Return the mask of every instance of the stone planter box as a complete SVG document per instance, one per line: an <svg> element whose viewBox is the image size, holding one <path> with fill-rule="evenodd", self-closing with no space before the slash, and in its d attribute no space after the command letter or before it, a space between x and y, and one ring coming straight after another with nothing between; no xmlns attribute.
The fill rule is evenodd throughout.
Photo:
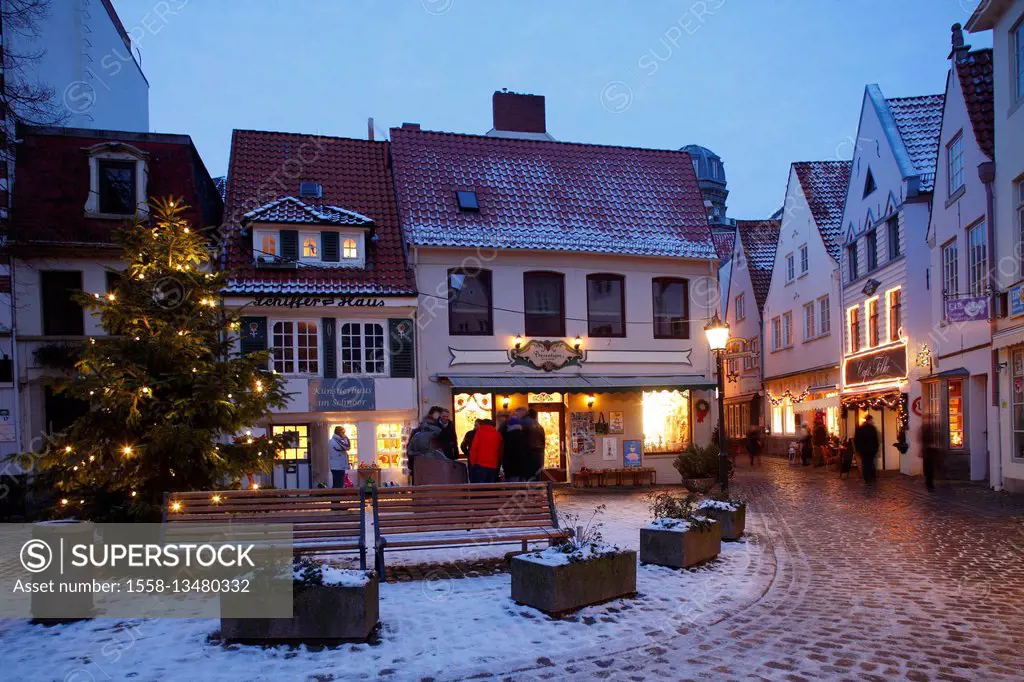
<svg viewBox="0 0 1024 682"><path fill-rule="evenodd" d="M614 555L558 565L551 565L531 560L524 556L513 557L511 564L511 595L513 600L552 615L562 615L585 607L636 593L636 551L623 551Z"/></svg>
<svg viewBox="0 0 1024 682"><path fill-rule="evenodd" d="M373 577L364 586L352 587L329 585L311 587L293 595L293 618L243 618L221 617L221 634L224 641L258 642L366 641L379 621L379 587L377 578ZM221 593L222 606L232 600L249 600L252 595Z"/></svg>
<svg viewBox="0 0 1024 682"><path fill-rule="evenodd" d="M715 558L721 551L722 532L720 524L714 523L710 528L702 530L694 529L683 531L651 528L645 527L640 529L640 562L649 563L677 568L687 568Z"/></svg>
<svg viewBox="0 0 1024 682"><path fill-rule="evenodd" d="M721 539L724 541L738 541L745 531L745 526L746 504L740 507L735 511L729 511L712 507L703 507L699 509L701 514L716 520L721 529Z"/></svg>
<svg viewBox="0 0 1024 682"><path fill-rule="evenodd" d="M710 478L699 478L695 479L691 478L683 478L682 483L685 488L692 493L705 494L714 488L718 481L717 478L712 477Z"/></svg>

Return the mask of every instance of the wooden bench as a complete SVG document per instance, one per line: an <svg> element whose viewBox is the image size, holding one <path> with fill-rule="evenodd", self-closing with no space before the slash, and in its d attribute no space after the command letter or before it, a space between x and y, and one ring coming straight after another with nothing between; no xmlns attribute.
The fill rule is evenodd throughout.
<svg viewBox="0 0 1024 682"><path fill-rule="evenodd" d="M366 569L365 517L365 496L361 488L337 489L290 489L206 491L173 493L165 494L164 522L176 524L229 524L236 527L242 524L293 524L292 543L294 553L327 552L331 553L358 552L361 568Z"/></svg>
<svg viewBox="0 0 1024 682"><path fill-rule="evenodd" d="M524 483L430 485L374 489L372 499L375 534L376 564L378 575L383 576L385 567L384 550L411 550L470 545L495 545L521 543L524 552L528 550L528 543L544 541L553 544L571 536L571 532L559 528L550 482Z"/></svg>

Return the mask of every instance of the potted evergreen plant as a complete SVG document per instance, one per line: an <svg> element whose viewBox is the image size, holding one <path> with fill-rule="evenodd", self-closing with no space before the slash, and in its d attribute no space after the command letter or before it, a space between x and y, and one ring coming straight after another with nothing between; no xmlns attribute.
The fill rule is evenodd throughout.
<svg viewBox="0 0 1024 682"><path fill-rule="evenodd" d="M717 482L721 464L719 456L720 450L716 443L711 443L705 446L692 443L674 459L673 465L681 475L684 488L693 493L705 493L711 490ZM733 465L730 460L729 467Z"/></svg>

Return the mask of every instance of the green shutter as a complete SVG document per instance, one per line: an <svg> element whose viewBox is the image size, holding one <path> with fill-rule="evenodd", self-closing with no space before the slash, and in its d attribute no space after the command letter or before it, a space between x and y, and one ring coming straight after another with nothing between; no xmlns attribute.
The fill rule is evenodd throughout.
<svg viewBox="0 0 1024 682"><path fill-rule="evenodd" d="M390 376L396 378L413 378L415 373L414 331L415 327L412 318L388 319L389 334Z"/></svg>
<svg viewBox="0 0 1024 682"><path fill-rule="evenodd" d="M267 349L267 317L241 317L240 337L241 349L242 353L246 353L262 351Z"/></svg>
<svg viewBox="0 0 1024 682"><path fill-rule="evenodd" d="M337 378L336 348L335 318L328 318L322 318L322 335L324 378Z"/></svg>
<svg viewBox="0 0 1024 682"><path fill-rule="evenodd" d="M298 231L294 230L280 230L281 257L286 261L294 262L299 260Z"/></svg>

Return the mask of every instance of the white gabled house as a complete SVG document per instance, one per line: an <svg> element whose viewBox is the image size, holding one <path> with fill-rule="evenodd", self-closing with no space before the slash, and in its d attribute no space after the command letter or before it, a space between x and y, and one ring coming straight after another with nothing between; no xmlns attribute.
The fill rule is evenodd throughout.
<svg viewBox="0 0 1024 682"><path fill-rule="evenodd" d="M876 462L880 469L897 469L908 475L921 471L916 442L922 414L920 376L930 373L926 362L931 328L929 253L926 244L944 97L940 95L886 99L877 85L866 86L843 214L843 246L841 267L844 342L841 375L842 434L849 437L867 414L872 414L883 444ZM910 450L902 454L896 443L909 443Z"/></svg>
<svg viewBox="0 0 1024 682"><path fill-rule="evenodd" d="M812 424L817 412L830 432L838 434L840 406L839 391L842 351L842 328L839 262L841 258L842 214L851 168L851 161L814 161L792 163L790 170L771 283L765 306L763 338L767 340L763 364L764 382L771 435L768 446L775 451L783 451L796 435L801 424Z"/></svg>

